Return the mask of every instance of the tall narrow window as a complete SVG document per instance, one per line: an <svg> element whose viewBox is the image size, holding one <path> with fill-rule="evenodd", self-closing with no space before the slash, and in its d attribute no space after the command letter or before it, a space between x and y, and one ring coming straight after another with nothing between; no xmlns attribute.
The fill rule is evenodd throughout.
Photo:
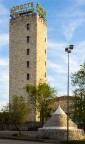
<svg viewBox="0 0 85 144"><path fill-rule="evenodd" d="M46 60L45 62L45 67L46 65Z"/></svg>
<svg viewBox="0 0 85 144"><path fill-rule="evenodd" d="M27 61L27 67L29 67L29 61Z"/></svg>
<svg viewBox="0 0 85 144"><path fill-rule="evenodd" d="M46 53L46 48L45 50L45 55Z"/></svg>
<svg viewBox="0 0 85 144"><path fill-rule="evenodd" d="M29 49L27 49L27 55L29 55Z"/></svg>
<svg viewBox="0 0 85 144"><path fill-rule="evenodd" d="M27 75L27 80L29 80L29 72Z"/></svg>
<svg viewBox="0 0 85 144"><path fill-rule="evenodd" d="M27 30L29 30L29 24L27 24Z"/></svg>
<svg viewBox="0 0 85 144"><path fill-rule="evenodd" d="M46 76L46 71L45 73L45 78Z"/></svg>
<svg viewBox="0 0 85 144"><path fill-rule="evenodd" d="M29 36L27 36L27 43L29 43Z"/></svg>
<svg viewBox="0 0 85 144"><path fill-rule="evenodd" d="M46 39L45 37L45 41L46 43Z"/></svg>

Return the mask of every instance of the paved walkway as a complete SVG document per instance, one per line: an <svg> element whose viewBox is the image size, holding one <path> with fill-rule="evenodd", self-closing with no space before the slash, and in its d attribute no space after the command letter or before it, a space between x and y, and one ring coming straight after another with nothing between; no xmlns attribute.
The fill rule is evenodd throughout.
<svg viewBox="0 0 85 144"><path fill-rule="evenodd" d="M60 144L60 142L56 140L47 139L43 140L45 139L38 139L37 136L37 131L22 131L22 135L20 136L12 136L17 133L19 132L17 131L0 131L0 139L6 139L17 140L21 140L35 142L36 143L37 141L37 144L40 143L45 143L54 144L52 143Z"/></svg>
<svg viewBox="0 0 85 144"><path fill-rule="evenodd" d="M39 142L31 141L27 141L15 140L11 140L5 139L7 140L1 139L0 140L0 144L48 144L44 142ZM51 144L53 143L48 143Z"/></svg>

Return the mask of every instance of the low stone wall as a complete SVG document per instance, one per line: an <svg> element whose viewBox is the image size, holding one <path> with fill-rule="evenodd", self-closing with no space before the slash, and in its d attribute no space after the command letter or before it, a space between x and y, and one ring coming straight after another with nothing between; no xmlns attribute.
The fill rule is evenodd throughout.
<svg viewBox="0 0 85 144"><path fill-rule="evenodd" d="M60 140L66 140L67 138L67 130L65 129L47 129L39 128L38 131L38 138L47 139L54 139L62 141ZM84 131L81 129L69 129L69 140L80 140L85 138L84 135Z"/></svg>

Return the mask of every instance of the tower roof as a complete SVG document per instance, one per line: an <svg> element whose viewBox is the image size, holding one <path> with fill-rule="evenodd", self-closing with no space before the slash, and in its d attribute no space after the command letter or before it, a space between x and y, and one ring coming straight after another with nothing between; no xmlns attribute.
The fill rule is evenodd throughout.
<svg viewBox="0 0 85 144"><path fill-rule="evenodd" d="M60 106L58 106L58 108L53 114L46 122L43 127L43 128L47 127L50 128L54 127L52 128L67 128L67 116L63 110L62 110ZM76 124L73 122L72 121L69 117L69 128L77 128Z"/></svg>
<svg viewBox="0 0 85 144"><path fill-rule="evenodd" d="M61 109L60 105L59 105L57 110L53 113L53 115L56 114L65 114L65 112Z"/></svg>

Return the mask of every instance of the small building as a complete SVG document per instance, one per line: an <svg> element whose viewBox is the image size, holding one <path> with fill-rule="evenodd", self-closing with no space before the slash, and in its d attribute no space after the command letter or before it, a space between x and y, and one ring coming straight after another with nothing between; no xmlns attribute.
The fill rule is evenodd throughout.
<svg viewBox="0 0 85 144"><path fill-rule="evenodd" d="M49 139L55 139L60 141L65 140L67 140L67 116L63 110L62 110L60 106L58 106L58 108L53 114L46 122L43 126L43 128L39 128L38 131L38 138ZM68 130L69 134L69 140L80 140L85 138L84 133L85 132L81 129L78 129L76 124L69 118L68 120L69 122L69 132Z"/></svg>

